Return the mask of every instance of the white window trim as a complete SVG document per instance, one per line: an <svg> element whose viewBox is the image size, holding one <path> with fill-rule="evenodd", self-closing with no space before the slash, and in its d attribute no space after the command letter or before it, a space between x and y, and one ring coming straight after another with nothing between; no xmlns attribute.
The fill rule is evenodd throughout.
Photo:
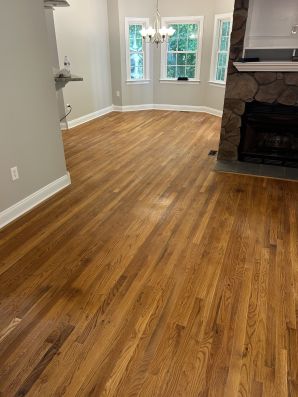
<svg viewBox="0 0 298 397"><path fill-rule="evenodd" d="M209 83L219 86L225 86L226 84L227 70L226 73L225 82L218 80L216 80L215 75L216 77L217 55L218 47L219 43L220 27L220 22L223 20L230 20L231 22L231 27L232 29L233 19L233 13L226 13L222 14L215 14L214 25L213 41L212 48L211 66L210 71L210 78ZM228 47L230 50L230 38L229 41L229 47Z"/></svg>
<svg viewBox="0 0 298 397"><path fill-rule="evenodd" d="M143 43L144 59L144 79L130 79L130 61L129 38L129 26L133 24L138 24L142 25L146 30L149 26L149 18L145 18L125 17L125 35L126 57L126 74L127 78L126 83L129 84L146 84L150 82L150 48L148 43Z"/></svg>
<svg viewBox="0 0 298 397"><path fill-rule="evenodd" d="M165 84L165 83L168 84L168 83L170 84L185 85L200 84L200 82L202 81L193 79L185 81L184 80L170 79L159 79L160 83Z"/></svg>
<svg viewBox="0 0 298 397"><path fill-rule="evenodd" d="M204 16L189 16L185 17L166 17L162 18L162 26L168 26L168 24L179 23L199 23L200 27L199 44L197 52L196 75L194 79L190 79L186 81L179 81L176 79L171 79L167 78L166 69L167 61L166 63L167 55L167 43L163 43L161 46L161 63L160 78L160 82L179 82L179 84L188 84L191 82L195 83L195 82L199 83L200 81L201 66L202 56L203 38L204 22Z"/></svg>

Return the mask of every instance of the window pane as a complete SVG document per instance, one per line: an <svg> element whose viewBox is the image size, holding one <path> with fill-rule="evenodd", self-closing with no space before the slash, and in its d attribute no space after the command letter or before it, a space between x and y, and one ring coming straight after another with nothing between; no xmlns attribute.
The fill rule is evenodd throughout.
<svg viewBox="0 0 298 397"><path fill-rule="evenodd" d="M196 63L196 54L194 53L190 53L188 54L187 55L187 65L195 65Z"/></svg>
<svg viewBox="0 0 298 397"><path fill-rule="evenodd" d="M220 51L227 51L228 49L229 38L224 36L222 36L220 42Z"/></svg>
<svg viewBox="0 0 298 397"><path fill-rule="evenodd" d="M177 77L186 77L186 70L185 66L178 66L177 69Z"/></svg>
<svg viewBox="0 0 298 397"><path fill-rule="evenodd" d="M177 54L172 53L168 53L168 65L176 65L177 63Z"/></svg>
<svg viewBox="0 0 298 397"><path fill-rule="evenodd" d="M143 39L141 38L137 38L136 41L137 49L138 51L142 51L143 47Z"/></svg>
<svg viewBox="0 0 298 397"><path fill-rule="evenodd" d="M219 68L221 67L217 68L216 79L218 81L223 81L224 83L225 79L225 70L227 69L223 68Z"/></svg>
<svg viewBox="0 0 298 397"><path fill-rule="evenodd" d="M177 57L177 65L185 65L186 63L187 55L182 53L179 53Z"/></svg>
<svg viewBox="0 0 298 397"><path fill-rule="evenodd" d="M222 26L222 35L225 36L229 36L230 32L230 28L231 22L229 21L223 21Z"/></svg>
<svg viewBox="0 0 298 397"><path fill-rule="evenodd" d="M188 46L188 40L187 36L185 37L180 37L179 35L178 44L178 51L186 51Z"/></svg>
<svg viewBox="0 0 298 397"><path fill-rule="evenodd" d="M130 25L129 28L129 36L130 50L133 51L138 51L142 50L143 46L142 37L140 31L142 30L143 26L141 25Z"/></svg>
<svg viewBox="0 0 298 397"><path fill-rule="evenodd" d="M174 35L171 37L175 37L177 40L179 29L179 25L177 24L169 24L168 28L169 27L172 27L175 31Z"/></svg>
<svg viewBox="0 0 298 397"><path fill-rule="evenodd" d="M197 51L198 47L198 39L189 39L188 42L188 46L187 50L190 51Z"/></svg>
<svg viewBox="0 0 298 397"><path fill-rule="evenodd" d="M198 31L198 24L189 24L188 27L188 31L189 35L193 34L197 35Z"/></svg>
<svg viewBox="0 0 298 397"><path fill-rule="evenodd" d="M135 25L130 25L129 28L129 33L130 37L133 37L135 34Z"/></svg>
<svg viewBox="0 0 298 397"><path fill-rule="evenodd" d="M179 24L179 37L187 37L188 33L188 24Z"/></svg>
<svg viewBox="0 0 298 397"><path fill-rule="evenodd" d="M130 55L130 59L131 75L131 79L143 79L144 77L144 58L142 53L133 53L131 54Z"/></svg>
<svg viewBox="0 0 298 397"><path fill-rule="evenodd" d="M177 67L175 66L168 66L167 69L167 78L177 78Z"/></svg>
<svg viewBox="0 0 298 397"><path fill-rule="evenodd" d="M227 53L219 53L218 58L218 66L221 67L226 67L227 61Z"/></svg>
<svg viewBox="0 0 298 397"><path fill-rule="evenodd" d="M177 37L172 37L169 39L168 50L169 51L177 51L177 46L178 44Z"/></svg>
<svg viewBox="0 0 298 397"><path fill-rule="evenodd" d="M192 78L190 79L195 78L195 66L187 66L186 69L186 77L190 78Z"/></svg>

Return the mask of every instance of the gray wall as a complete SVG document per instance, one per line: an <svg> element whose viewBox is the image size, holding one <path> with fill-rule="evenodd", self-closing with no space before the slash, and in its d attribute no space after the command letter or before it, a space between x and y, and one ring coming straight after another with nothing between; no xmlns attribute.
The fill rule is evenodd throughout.
<svg viewBox="0 0 298 397"><path fill-rule="evenodd" d="M108 0L109 41L110 49L110 60L111 74L112 100L113 104L117 106L122 105L122 98L121 94L122 88L122 75L121 52L120 36L119 19L119 13L118 0ZM119 90L120 96L115 93Z"/></svg>
<svg viewBox="0 0 298 397"><path fill-rule="evenodd" d="M83 77L85 81L69 83L64 90L64 96L65 102L73 105L73 111L71 115L68 119L71 120L97 111L104 108L112 105L111 86L110 59L107 4L107 0L69 0L71 7L63 8L57 8L54 13L58 50L61 68L63 66L64 56L67 55L71 62L72 73Z"/></svg>
<svg viewBox="0 0 298 397"><path fill-rule="evenodd" d="M47 33L43 5L41 0L10 0L2 3L0 18L0 51L1 55L0 70L0 84L1 88L0 105L1 128L0 133L0 179L1 183L0 204L0 211L6 209L34 192L66 174L66 170L63 147L59 125L59 119L49 51ZM11 182L10 167L18 166L20 177L19 181Z"/></svg>
<svg viewBox="0 0 298 397"><path fill-rule="evenodd" d="M45 9L45 16L48 35L49 48L51 57L51 64L53 69L53 73L57 73L60 69L57 44L54 20L53 9ZM59 114L59 119L62 119L65 115L66 110L65 109L65 105L64 101L63 90L59 89L60 90L56 90L56 94L58 106ZM65 124L65 121L62 122Z"/></svg>
<svg viewBox="0 0 298 397"><path fill-rule="evenodd" d="M186 0L182 1L164 0L160 1L160 9L162 16L166 17L171 16L205 16L202 53L201 80L200 84L179 84L171 82L160 82L160 49L151 48L151 83L147 85L130 85L126 84L126 62L125 58L126 54L125 45L125 17L150 17L151 23L153 18L156 4L156 0L149 0L145 2L141 2L138 0L118 0L119 10L119 26L115 21L115 13L110 27L115 43L117 34L116 30L120 29L121 65L118 64L122 78L122 105L153 104L151 103L164 104L201 106L208 106L222 111L225 88L209 83L214 24L214 15L218 13L223 13L232 12L234 7L234 0L225 0L221 1L217 0ZM118 46L111 46L111 59L117 59ZM112 81L119 77L119 70L112 70ZM115 88L113 85L113 99L115 95ZM117 0L112 0L114 4Z"/></svg>

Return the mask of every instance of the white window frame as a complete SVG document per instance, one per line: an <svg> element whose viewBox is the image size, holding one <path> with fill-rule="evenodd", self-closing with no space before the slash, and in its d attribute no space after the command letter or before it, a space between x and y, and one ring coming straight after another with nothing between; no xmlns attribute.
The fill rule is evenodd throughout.
<svg viewBox="0 0 298 397"><path fill-rule="evenodd" d="M129 31L129 25L142 25L142 27L147 29L149 26L149 18L145 18L125 17L125 34L126 56L126 69L127 81L126 79L127 84L145 84L150 82L150 49L148 43L143 42L144 64L144 79L131 79L130 60L130 54Z"/></svg>
<svg viewBox="0 0 298 397"><path fill-rule="evenodd" d="M197 51L197 58L195 69L196 70L195 74L195 78L190 79L187 81L179 81L176 79L169 79L167 76L167 52L168 54L167 48L168 44L164 42L161 46L161 61L160 82L173 82L181 84L186 84L190 82L200 82L201 65L202 57L203 38L204 22L204 16L188 16L186 17L166 17L162 18L162 25L167 27L172 24L191 24L191 23L195 24L199 24L199 34L198 41L199 43Z"/></svg>
<svg viewBox="0 0 298 397"><path fill-rule="evenodd" d="M225 81L217 80L216 79L216 71L217 63L219 48L221 33L220 29L221 27L221 23L224 21L230 21L231 23L231 30L232 32L233 18L233 14L231 13L226 13L222 14L215 14L214 27L213 41L212 50L211 64L210 73L210 78L209 83L225 86L226 84L227 75L227 71L228 67L227 66L225 77ZM231 35L229 39L228 49L228 53L229 55L230 47L230 43Z"/></svg>

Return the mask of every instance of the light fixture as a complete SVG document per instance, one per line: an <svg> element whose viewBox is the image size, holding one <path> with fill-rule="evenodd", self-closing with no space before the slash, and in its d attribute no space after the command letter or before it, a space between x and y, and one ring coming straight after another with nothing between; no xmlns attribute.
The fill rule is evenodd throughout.
<svg viewBox="0 0 298 397"><path fill-rule="evenodd" d="M294 25L292 28L292 32L291 30L292 35L297 35L298 31L298 25Z"/></svg>
<svg viewBox="0 0 298 397"><path fill-rule="evenodd" d="M159 10L159 0L157 0L156 11L155 19L153 27L151 26L147 29L143 28L140 32L145 42L158 45L167 41L167 38L171 37L175 34L175 29L171 28L173 27L167 28L163 26L162 28L161 20L161 16Z"/></svg>

